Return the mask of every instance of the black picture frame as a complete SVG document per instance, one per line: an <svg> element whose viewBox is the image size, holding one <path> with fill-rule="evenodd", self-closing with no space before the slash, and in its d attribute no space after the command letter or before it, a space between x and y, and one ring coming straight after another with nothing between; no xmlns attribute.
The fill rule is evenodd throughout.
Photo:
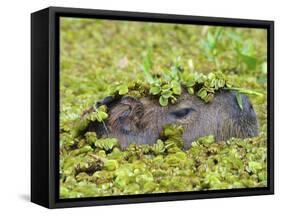
<svg viewBox="0 0 281 216"><path fill-rule="evenodd" d="M274 194L274 21L269 21L225 18L194 16L146 13L102 10L70 8L54 7L50 7L31 14L31 201L48 208L54 208L118 204L148 202L152 202L209 198L231 197L257 195ZM268 46L268 111L268 186L265 188L256 188L190 192L185 192L161 194L152 194L86 198L60 200L58 196L59 186L59 140L59 42L59 17L78 17L121 20L144 21L167 23L218 25L222 26L245 27L262 28L267 30L268 36L267 44Z"/></svg>

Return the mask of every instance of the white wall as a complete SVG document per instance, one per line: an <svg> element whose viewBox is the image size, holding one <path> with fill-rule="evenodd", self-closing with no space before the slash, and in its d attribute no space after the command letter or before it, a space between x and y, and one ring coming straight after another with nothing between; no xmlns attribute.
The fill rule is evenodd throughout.
<svg viewBox="0 0 281 216"><path fill-rule="evenodd" d="M163 215L225 215L263 215L276 212L280 203L280 143L281 139L280 134L281 129L278 123L280 119L280 101L277 94L281 91L280 61L279 63L281 48L278 39L281 38L281 28L280 24L281 18L280 7L277 0L256 1L236 0L231 1L221 0L191 0L172 0L168 1L160 0L104 0L100 1L90 0L85 1L47 0L17 0L3 0L0 7L0 53L1 57L0 64L0 117L0 215L22 214L37 215L87 215L91 214L98 215L150 215L154 214ZM276 196L264 196L187 201L114 206L81 208L58 210L48 210L28 202L30 187L30 91L30 13L48 6L62 6L103 9L167 13L195 15L275 20L275 36L276 40L275 47L276 61L275 65L276 125L275 129L276 133L275 146Z"/></svg>

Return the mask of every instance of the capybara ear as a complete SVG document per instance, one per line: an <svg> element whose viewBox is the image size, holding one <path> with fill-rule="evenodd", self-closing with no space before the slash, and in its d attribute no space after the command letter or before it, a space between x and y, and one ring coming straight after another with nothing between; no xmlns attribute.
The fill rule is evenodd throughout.
<svg viewBox="0 0 281 216"><path fill-rule="evenodd" d="M121 103L121 104L128 105L128 106L130 110L130 116L140 118L143 116L144 112L144 107L142 103L139 99L138 99L130 96L126 96L122 98Z"/></svg>
<svg viewBox="0 0 281 216"><path fill-rule="evenodd" d="M136 132L140 127L140 125L141 119L144 113L144 107L141 101L136 98L130 96L126 96L121 99L121 100L119 104L114 107L111 111L109 122L110 120L109 125L111 125L116 128L115 129L119 128L123 133Z"/></svg>
<svg viewBox="0 0 281 216"><path fill-rule="evenodd" d="M96 107L101 107L99 106L106 105L108 107L112 107L110 106L115 105L120 98L115 97L111 96L109 96L105 97L102 101L98 101L96 104Z"/></svg>

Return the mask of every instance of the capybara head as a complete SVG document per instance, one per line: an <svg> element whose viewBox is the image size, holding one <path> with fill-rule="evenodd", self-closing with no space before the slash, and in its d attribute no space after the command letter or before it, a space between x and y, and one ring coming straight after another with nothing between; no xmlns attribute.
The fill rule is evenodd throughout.
<svg viewBox="0 0 281 216"><path fill-rule="evenodd" d="M172 123L183 126L184 130L183 138L185 143L184 148L188 149L193 141L200 137L213 134L215 137L216 141L226 140L232 137L243 138L255 136L258 134L258 124L256 115L252 105L247 97L241 93L243 109L240 109L236 99L236 91L222 91L215 96L212 102L206 103L196 96L192 96L185 92L178 99L176 104L170 104L166 107L161 107L157 99L150 97L145 97L138 99L133 97L127 96L117 99L110 97L105 98L102 102L98 102L97 106L104 105L108 107L109 118L103 123L92 123L89 127L89 131L95 131L99 137L114 137L119 139L122 149L132 143L139 144L153 144L158 139L164 125Z"/></svg>

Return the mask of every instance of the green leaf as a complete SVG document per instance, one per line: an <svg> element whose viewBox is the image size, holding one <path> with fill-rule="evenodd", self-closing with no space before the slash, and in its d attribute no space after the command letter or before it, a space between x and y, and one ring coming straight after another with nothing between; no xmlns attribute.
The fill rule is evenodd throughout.
<svg viewBox="0 0 281 216"><path fill-rule="evenodd" d="M188 88L187 89L187 90L190 95L194 95L194 88L190 87Z"/></svg>
<svg viewBox="0 0 281 216"><path fill-rule="evenodd" d="M193 87L196 83L196 82L192 74L189 74L185 75L184 73L183 77L184 83L186 86L187 87Z"/></svg>
<svg viewBox="0 0 281 216"><path fill-rule="evenodd" d="M165 126L164 124L163 130L162 132L164 136L168 137L172 137L176 136L177 137L181 137L184 131L183 127L181 125L167 124Z"/></svg>
<svg viewBox="0 0 281 216"><path fill-rule="evenodd" d="M116 160L106 160L104 163L104 169L110 171L116 170L119 166L118 161Z"/></svg>
<svg viewBox="0 0 281 216"><path fill-rule="evenodd" d="M222 27L218 27L215 32L215 38L216 44L218 42L223 32L223 28Z"/></svg>
<svg viewBox="0 0 281 216"><path fill-rule="evenodd" d="M118 90L120 91L118 91L119 95L123 95L127 94L129 90L127 85L121 85Z"/></svg>
<svg viewBox="0 0 281 216"><path fill-rule="evenodd" d="M160 86L153 86L150 88L150 92L152 95L156 95L160 93L161 91L161 90Z"/></svg>
<svg viewBox="0 0 281 216"><path fill-rule="evenodd" d="M197 95L202 99L205 99L207 95L207 91L203 88L202 88L198 91Z"/></svg>
<svg viewBox="0 0 281 216"><path fill-rule="evenodd" d="M72 132L74 137L75 137L79 136L81 132L85 130L88 126L90 122L90 118L89 120L88 116L85 118L83 118L75 120L73 124L74 126L73 132Z"/></svg>
<svg viewBox="0 0 281 216"><path fill-rule="evenodd" d="M148 171L146 171L142 173L136 177L136 182L141 185L143 185L149 182L153 182L154 178L153 180L153 175Z"/></svg>
<svg viewBox="0 0 281 216"><path fill-rule="evenodd" d="M232 87L227 87L223 89L228 90L234 90L240 93L246 94L253 95L261 97L265 96L261 93L253 90L251 90L242 88Z"/></svg>
<svg viewBox="0 0 281 216"><path fill-rule="evenodd" d="M153 77L149 71L150 70L148 70L143 66L141 66L141 68L144 74L145 80L150 84L154 83L155 81Z"/></svg>
<svg viewBox="0 0 281 216"><path fill-rule="evenodd" d="M221 88L225 86L225 80L221 79L219 80L218 81L218 88Z"/></svg>
<svg viewBox="0 0 281 216"><path fill-rule="evenodd" d="M254 161L250 161L248 164L247 170L250 172L252 172L256 173L260 170L262 169L262 164L259 162Z"/></svg>
<svg viewBox="0 0 281 216"><path fill-rule="evenodd" d="M166 84L162 86L162 90L165 91L167 91L171 89L171 85L167 84Z"/></svg>
<svg viewBox="0 0 281 216"><path fill-rule="evenodd" d="M98 107L98 111L101 111L106 112L107 111L107 107L104 105Z"/></svg>
<svg viewBox="0 0 281 216"><path fill-rule="evenodd" d="M169 166L174 167L178 167L180 162L180 160L175 154L172 154L168 155L165 159L165 161Z"/></svg>
<svg viewBox="0 0 281 216"><path fill-rule="evenodd" d="M148 182L144 184L143 189L144 193L146 193L154 191L157 186L157 184L153 182Z"/></svg>
<svg viewBox="0 0 281 216"><path fill-rule="evenodd" d="M86 115L86 119L90 120L91 121L95 121L97 119L96 112L92 112Z"/></svg>
<svg viewBox="0 0 281 216"><path fill-rule="evenodd" d="M93 150L91 147L92 146L87 146L89 145L85 146L80 149L79 148L79 153L82 154L82 153L86 153Z"/></svg>
<svg viewBox="0 0 281 216"><path fill-rule="evenodd" d="M236 92L236 99L240 109L243 110L243 103L241 95L239 92Z"/></svg>
<svg viewBox="0 0 281 216"><path fill-rule="evenodd" d="M250 56L240 53L240 56L241 58L248 67L250 69L255 69L257 64L257 59L251 56Z"/></svg>
<svg viewBox="0 0 281 216"><path fill-rule="evenodd" d="M108 118L108 114L106 112L100 111L98 112L97 113L96 117L98 122L102 122L104 120Z"/></svg>
<svg viewBox="0 0 281 216"><path fill-rule="evenodd" d="M170 90L165 90L161 92L161 96L167 99L171 97L172 95L172 91Z"/></svg>
<svg viewBox="0 0 281 216"><path fill-rule="evenodd" d="M158 139L156 143L156 144L153 145L151 149L156 155L160 154L164 152L165 152L165 147L163 141Z"/></svg>
<svg viewBox="0 0 281 216"><path fill-rule="evenodd" d="M140 186L138 184L134 183L132 184L126 185L125 190L124 188L124 193L129 194L138 194L140 190Z"/></svg>
<svg viewBox="0 0 281 216"><path fill-rule="evenodd" d="M97 138L96 133L94 132L87 132L85 135L86 139L89 144L94 144L96 142Z"/></svg>
<svg viewBox="0 0 281 216"><path fill-rule="evenodd" d="M213 35L209 30L207 34L207 38L208 46L211 48L209 49L214 49L216 44L215 45L216 40L215 42L215 37Z"/></svg>
<svg viewBox="0 0 281 216"><path fill-rule="evenodd" d="M209 136L199 137L201 138L197 139L196 143L197 142L201 144L207 144L208 145L214 143L215 141L214 135L207 135Z"/></svg>
<svg viewBox="0 0 281 216"><path fill-rule="evenodd" d="M159 101L160 105L163 106L163 107L168 105L168 99L162 96L160 96Z"/></svg>
<svg viewBox="0 0 281 216"><path fill-rule="evenodd" d="M215 80L216 76L213 72L210 72L207 76L209 80Z"/></svg>
<svg viewBox="0 0 281 216"><path fill-rule="evenodd" d="M180 85L177 85L173 86L172 90L174 94L179 95L181 94L181 86Z"/></svg>
<svg viewBox="0 0 281 216"><path fill-rule="evenodd" d="M118 146L118 140L115 138L106 138L102 139L98 139L95 143L95 146L106 151L112 150L115 146Z"/></svg>
<svg viewBox="0 0 281 216"><path fill-rule="evenodd" d="M146 70L149 71L152 67L152 52L151 47L144 55L144 59L143 64Z"/></svg>
<svg viewBox="0 0 281 216"><path fill-rule="evenodd" d="M155 81L151 73L152 66L152 62L151 58L152 59L151 55L152 55L151 49L149 49L148 52L147 51L144 55L143 65L142 63L141 68L144 74L145 80L150 84L154 83Z"/></svg>

